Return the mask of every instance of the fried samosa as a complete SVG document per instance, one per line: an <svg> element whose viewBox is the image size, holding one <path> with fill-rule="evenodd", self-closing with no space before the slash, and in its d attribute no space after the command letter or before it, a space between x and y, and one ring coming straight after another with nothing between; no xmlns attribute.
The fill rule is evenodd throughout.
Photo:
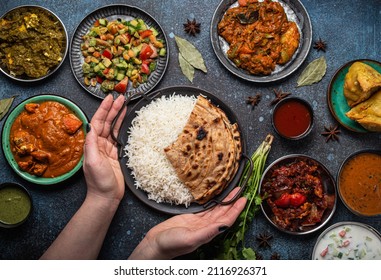
<svg viewBox="0 0 381 280"><path fill-rule="evenodd" d="M381 74L374 69L370 66L364 63L360 62L354 62L350 67L348 72L345 77L344 90L344 95L346 99L348 104L351 108L362 102L366 100L376 91L381 88Z"/></svg>
<svg viewBox="0 0 381 280"><path fill-rule="evenodd" d="M357 105L348 112L346 114L349 118L356 121L366 129L370 131L377 132L381 132L381 89L374 94L367 100Z"/></svg>

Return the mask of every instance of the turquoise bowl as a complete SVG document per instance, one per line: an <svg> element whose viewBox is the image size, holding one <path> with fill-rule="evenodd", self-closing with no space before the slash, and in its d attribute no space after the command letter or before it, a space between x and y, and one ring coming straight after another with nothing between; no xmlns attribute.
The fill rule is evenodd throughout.
<svg viewBox="0 0 381 280"><path fill-rule="evenodd" d="M82 128L86 136L86 131L85 129L86 125L89 121L86 115L81 108L72 101L66 98L56 95L52 95L41 95L33 96L25 100L16 106L9 114L4 124L2 132L2 147L4 155L12 169L21 177L26 180L33 183L40 185L50 185L57 184L66 180L73 176L76 172L82 168L83 160L83 154L81 159L75 167L70 171L62 175L52 178L46 178L35 176L21 170L18 165L12 154L9 140L10 138L10 132L12 125L14 121L23 110L24 112L24 106L28 103L40 103L46 101L53 101L58 102L64 105L74 113L83 123Z"/></svg>

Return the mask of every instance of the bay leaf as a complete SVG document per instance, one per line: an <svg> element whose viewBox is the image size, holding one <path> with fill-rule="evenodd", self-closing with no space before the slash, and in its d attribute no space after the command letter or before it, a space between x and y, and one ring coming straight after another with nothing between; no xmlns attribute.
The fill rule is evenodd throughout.
<svg viewBox="0 0 381 280"><path fill-rule="evenodd" d="M297 87L310 85L319 82L324 76L326 72L327 67L326 60L324 56L321 57L312 61L303 71L299 77L297 81Z"/></svg>
<svg viewBox="0 0 381 280"><path fill-rule="evenodd" d="M4 119L3 118L7 113L12 105L13 102L16 96L11 96L13 97L2 99L0 101L0 120Z"/></svg>
<svg viewBox="0 0 381 280"><path fill-rule="evenodd" d="M185 60L191 65L195 68L200 70L206 73L207 71L204 61L201 54L196 48L195 46L185 39L181 38L182 37L175 36L176 43L180 52Z"/></svg>
<svg viewBox="0 0 381 280"><path fill-rule="evenodd" d="M179 60L180 67L182 71L183 74L188 78L190 82L194 82L193 81L195 70L195 68L186 60L185 59L181 53L179 52L178 58Z"/></svg>

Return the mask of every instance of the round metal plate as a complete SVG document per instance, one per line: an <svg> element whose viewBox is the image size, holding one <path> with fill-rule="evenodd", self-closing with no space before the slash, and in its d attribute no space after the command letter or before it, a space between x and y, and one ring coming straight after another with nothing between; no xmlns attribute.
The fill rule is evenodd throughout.
<svg viewBox="0 0 381 280"><path fill-rule="evenodd" d="M252 82L265 83L281 80L290 75L299 68L306 58L310 49L312 41L312 25L308 14L305 8L301 2L297 0L282 1L278 1L284 8L289 20L296 22L301 34L299 46L293 57L289 62L282 66L277 65L274 71L270 75L264 76L254 75L243 69L237 67L227 56L227 50L229 49L229 45L218 33L218 24L222 19L225 13L229 8L237 6L238 4L236 0L222 0L214 13L211 24L211 41L215 54L222 64L233 74L241 78Z"/></svg>
<svg viewBox="0 0 381 280"><path fill-rule="evenodd" d="M124 119L118 136L118 141L122 144L119 148L119 154L123 150L128 141L130 127L139 110L143 107L147 105L153 100L162 96L168 96L173 94L187 96L196 96L203 95L215 105L222 109L225 112L231 123L237 123L239 128L241 128L238 119L232 110L216 96L199 88L187 86L176 86L162 89L149 94L149 100L145 98L141 99ZM205 207L196 203L192 203L188 208L183 205L174 205L167 203L158 203L149 199L147 193L142 190L135 187L135 177L131 174L132 170L127 167L128 157L122 156L119 161L122 169L127 186L134 194L141 201L148 206L161 212L174 215L177 214L190 213L194 213L202 211L206 209ZM225 190L214 198L221 202L229 193L234 188L238 185L242 173L246 163L241 159L240 165L234 177ZM246 154L246 147L242 130L240 130L241 135L242 153ZM210 205L211 207L215 205Z"/></svg>
<svg viewBox="0 0 381 280"><path fill-rule="evenodd" d="M146 12L136 7L125 5L108 5L94 11L85 17L78 26L75 31L71 41L69 54L71 67L73 73L76 79L79 83L86 91L95 96L102 99L108 95L102 91L99 84L94 87L85 85L82 67L84 60L81 50L82 37L90 30L96 20L102 18L106 18L110 21L120 18L124 20L131 20L137 18L142 19L149 27L153 27L157 30L159 34L157 37L162 40L167 51L166 52L165 56L159 56L157 59L157 65L155 70L149 76L147 82L140 85L136 88L133 88L130 82L126 93L126 97L135 96L131 98L134 99L140 97L140 94L150 92L161 80L166 70L169 58L169 48L166 35L159 23L150 15ZM120 95L115 90L111 93L115 96Z"/></svg>

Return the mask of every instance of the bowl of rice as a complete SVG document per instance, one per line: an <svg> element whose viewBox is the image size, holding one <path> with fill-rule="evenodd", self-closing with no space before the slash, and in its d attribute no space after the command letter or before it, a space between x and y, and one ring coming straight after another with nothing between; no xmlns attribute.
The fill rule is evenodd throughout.
<svg viewBox="0 0 381 280"><path fill-rule="evenodd" d="M149 94L148 98L142 98L124 119L118 135L120 162L127 186L143 203L161 212L169 214L196 213L204 210L208 207L194 202L193 196L177 175L173 167L166 157L163 149L174 142L183 129L196 103L197 97L201 95L224 111L230 122L239 125L237 117L231 109L214 95L198 88L186 86L177 86L159 90ZM225 189L214 198L221 202L233 188L237 186L245 164L241 160L237 171ZM246 152L245 144L242 140L242 155ZM241 132L241 140L244 137Z"/></svg>

